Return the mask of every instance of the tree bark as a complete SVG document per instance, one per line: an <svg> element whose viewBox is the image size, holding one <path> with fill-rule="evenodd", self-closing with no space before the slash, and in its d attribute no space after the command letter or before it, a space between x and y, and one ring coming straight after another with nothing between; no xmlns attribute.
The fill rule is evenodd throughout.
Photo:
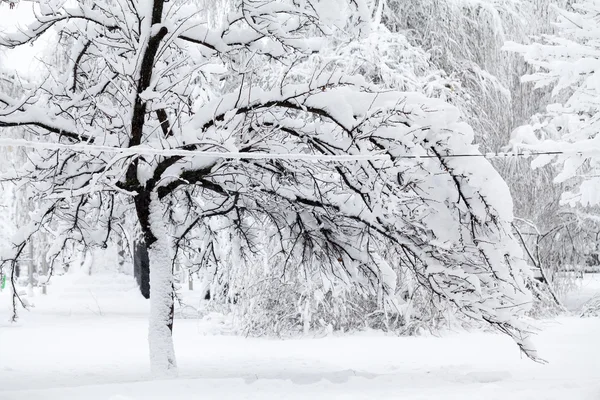
<svg viewBox="0 0 600 400"><path fill-rule="evenodd" d="M28 264L28 296L33 296L34 294L33 288L34 286L34 275L36 271L35 270L35 264L34 260L35 254L33 246L33 242L31 239L29 242L29 256L30 256Z"/></svg>
<svg viewBox="0 0 600 400"><path fill-rule="evenodd" d="M139 287L141 293L144 298L149 299L150 297L150 269L147 243L142 239L135 241L134 248L134 276Z"/></svg>
<svg viewBox="0 0 600 400"><path fill-rule="evenodd" d="M177 375L177 368L172 337L174 310L174 297L173 276L170 241L168 237L168 233L163 221L164 210L155 191L151 197L149 213L150 226L156 240L148 246L150 265L150 305L149 338L151 370L154 375L171 377Z"/></svg>
<svg viewBox="0 0 600 400"><path fill-rule="evenodd" d="M47 293L48 269L48 263L46 259L46 255L44 253L41 259L42 269L42 273L44 277L44 279L42 287L42 294L46 295Z"/></svg>

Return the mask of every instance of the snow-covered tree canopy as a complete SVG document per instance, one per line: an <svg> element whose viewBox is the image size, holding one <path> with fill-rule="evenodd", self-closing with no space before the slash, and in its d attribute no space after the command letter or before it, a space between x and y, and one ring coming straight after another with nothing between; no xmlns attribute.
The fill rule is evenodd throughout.
<svg viewBox="0 0 600 400"><path fill-rule="evenodd" d="M24 96L16 98L1 94L0 126L25 126L36 136L35 152L27 166L4 179L22 180L35 187L43 204L30 227L15 242L14 252L4 255L3 269L15 264L33 230L50 230L56 238L51 254L56 256L72 241L89 246L104 246L125 214L136 217L150 254L152 308L150 341L155 368L175 370L175 360L170 339L173 299L171 266L177 253L200 253L204 262L221 263L228 259L252 269L263 254L282 254L290 269L317 264L324 278L361 286L366 293L382 289L389 297L395 294L397 266L412 269L420 285L431 291L435 304L448 304L468 318L483 321L512 336L530 357L537 357L517 316L530 302L523 278L525 269L521 249L511 235L512 204L507 187L485 158L449 158L453 154L478 154L472 131L452 106L419 94L385 88L352 61L370 46L356 46L356 51L347 51L348 42L369 43L372 28L369 1L300 1L236 0L216 22L197 4L179 1L114 0L58 4L42 2L36 5L37 20L25 29L0 36L0 44L7 47L24 46L53 30L58 32L55 51L68 59L63 69L49 67L42 84L23 87ZM205 254L221 230L236 236L235 255L225 259ZM193 245L197 237L205 237L202 249Z"/></svg>

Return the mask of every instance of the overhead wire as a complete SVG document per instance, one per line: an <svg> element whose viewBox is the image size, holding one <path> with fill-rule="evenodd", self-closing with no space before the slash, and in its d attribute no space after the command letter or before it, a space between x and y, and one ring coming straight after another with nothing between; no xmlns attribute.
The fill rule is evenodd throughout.
<svg viewBox="0 0 600 400"><path fill-rule="evenodd" d="M131 147L118 147L98 145L83 143L69 144L31 141L23 139L0 138L0 147L15 147L54 150L66 150L93 153L110 153L121 154L125 156L157 156L174 157L172 156L215 158L240 159L266 159L341 162L382 160L389 160L393 157L384 153L329 155L301 153L282 153L209 151L191 150L171 148L156 148L139 145ZM551 156L567 155L576 156L600 157L600 149L590 149L584 150L529 151L522 150L518 151L474 153L442 154L437 155L427 154L420 155L416 154L406 154L394 155L393 159L417 159L446 158L482 158L489 159L526 158L546 155Z"/></svg>

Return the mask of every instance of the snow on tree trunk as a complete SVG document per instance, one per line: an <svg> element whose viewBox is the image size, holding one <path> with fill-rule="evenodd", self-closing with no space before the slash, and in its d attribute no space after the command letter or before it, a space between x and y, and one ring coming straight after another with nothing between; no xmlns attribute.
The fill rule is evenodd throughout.
<svg viewBox="0 0 600 400"><path fill-rule="evenodd" d="M173 288L173 277L170 253L170 246L162 216L163 212L161 204L157 197L154 193L150 205L150 222L151 228L157 240L149 246L150 274L150 306L149 339L151 369L153 374L159 376L177 376L177 368L172 337L174 297Z"/></svg>

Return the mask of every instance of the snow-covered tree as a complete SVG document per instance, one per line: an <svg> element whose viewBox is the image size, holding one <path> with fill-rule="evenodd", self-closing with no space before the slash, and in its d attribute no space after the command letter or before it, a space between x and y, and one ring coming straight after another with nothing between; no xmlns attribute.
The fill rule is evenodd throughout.
<svg viewBox="0 0 600 400"><path fill-rule="evenodd" d="M21 98L1 94L0 127L24 126L33 134L31 162L9 179L24 181L37 191L40 204L31 224L15 237L13 251L3 255L2 269L14 267L33 232L44 228L56 237L50 253L55 257L71 246L104 246L113 241L117 222L134 216L145 238L150 264L150 349L152 370L172 375L177 371L172 339L174 300L173 265L183 255L207 268L256 268L256 263L281 263L288 268L319 270L316 278L353 286L393 303L398 278L393 265L410 269L418 285L431 293L432 306L447 304L467 318L489 324L514 338L527 355L535 358L525 326L518 318L529 302L521 249L511 234L512 204L507 187L485 158L450 158L454 154L478 154L471 128L460 119L459 111L446 103L420 94L389 89L370 80L344 49L372 32L370 2L238 0L230 3L215 22L195 2L110 0L59 4L45 1L37 3L37 20L24 29L1 35L1 46L24 46L55 29L58 33L54 45L57 53L69 52L65 68L49 68L41 85L23 85Z"/></svg>
<svg viewBox="0 0 600 400"><path fill-rule="evenodd" d="M520 76L534 70L519 54L504 51L503 47L506 40L530 43L532 37L553 32L554 28L551 23L555 18L554 5L564 5L566 0L529 0L525 1L505 0L480 1L466 0L387 0L388 10L384 15L384 21L391 30L406 34L410 42L427 50L429 63L442 70L446 76L444 85L452 89L442 92L450 102L460 109L466 121L475 129L475 140L483 151L499 151L506 145L512 131L544 108L550 98L551 89L533 90L534 85L530 82L520 82ZM563 187L551 184L555 169L550 166L532 171L529 160L517 158L494 159L493 164L507 183L513 196L515 215L532 223L541 231L545 232L566 226L558 199ZM553 242L545 240L540 243L541 253L551 259L560 256L554 250L569 248L569 235L556 233L561 238L559 246L553 246ZM533 231L521 232L528 237L537 233ZM521 229L529 229L532 224L525 224ZM531 285L537 284L532 280Z"/></svg>
<svg viewBox="0 0 600 400"><path fill-rule="evenodd" d="M548 32L551 17L550 4L564 2L560 0L491 0L388 0L383 20L390 30L404 33L412 43L422 46L429 54L429 62L445 72L449 80L454 81L451 102L459 107L475 130L477 140L486 151L497 151L504 145L511 130L538 110L543 92L533 93L519 81L518 76L526 72L528 66L520 57L503 51L504 42L508 40L528 40L530 35Z"/></svg>
<svg viewBox="0 0 600 400"><path fill-rule="evenodd" d="M565 153L561 155L549 155L537 158L534 162L535 167L555 161L564 167L555 180L560 183L570 179L575 179L579 181L576 189L566 192L563 199L567 203L574 204L578 203L584 206L599 204L598 190L600 179L597 174L598 160L593 151L598 148L600 120L600 107L597 102L600 91L597 86L600 48L600 32L598 28L600 3L593 0L583 0L572 4L572 11L560 10L559 29L559 34L544 36L542 42L529 45L510 43L507 48L523 55L527 61L539 69L536 73L525 76L522 80L534 82L539 89L553 84L553 95L561 102L548 106L546 113L536 116L530 125L523 126L514 132L513 141L521 146L542 151L561 151Z"/></svg>
<svg viewBox="0 0 600 400"><path fill-rule="evenodd" d="M567 221L559 223L557 227L574 226L582 235L573 235L565 231L559 231L570 243L568 257L561 256L562 260L557 260L555 264L559 267L563 264L583 264L588 256L597 250L589 245L595 241L589 237L595 235L597 220L590 214L597 214L594 209L585 211L586 207L595 208L600 203L598 170L600 165L598 159L600 116L598 77L600 46L600 29L598 29L600 2L592 0L581 0L571 4L569 10L556 8L558 18L556 34L542 36L537 43L526 45L508 42L506 48L521 55L535 68L535 72L522 77L524 81L534 83L536 88L551 88L555 104L549 105L545 111L534 116L528 125L520 127L514 131L511 142L518 148L559 154L550 154L537 157L532 164L536 168L551 164L558 169L554 181L563 193L561 203L576 208L572 211L560 213L567 217Z"/></svg>

